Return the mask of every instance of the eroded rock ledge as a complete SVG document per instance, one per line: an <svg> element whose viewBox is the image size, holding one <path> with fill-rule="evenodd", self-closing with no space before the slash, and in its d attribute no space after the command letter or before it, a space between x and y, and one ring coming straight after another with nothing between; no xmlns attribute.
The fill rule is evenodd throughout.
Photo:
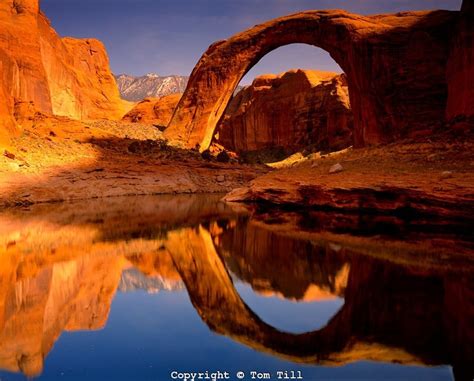
<svg viewBox="0 0 474 381"><path fill-rule="evenodd" d="M257 202L270 203L274 205L323 209L343 210L351 212L364 211L382 213L423 214L449 218L464 218L471 219L474 214L473 169L474 163L471 159L471 153L474 148L473 139L468 137L464 142L451 141L446 137L440 137L437 142L409 142L337 153L321 157L308 157L288 168L275 171L257 178L247 186L230 192L224 199L229 202Z"/></svg>

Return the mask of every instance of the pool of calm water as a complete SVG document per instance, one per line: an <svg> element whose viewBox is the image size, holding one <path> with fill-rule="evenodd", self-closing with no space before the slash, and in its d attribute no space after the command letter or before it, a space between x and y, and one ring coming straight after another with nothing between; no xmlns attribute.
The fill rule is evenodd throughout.
<svg viewBox="0 0 474 381"><path fill-rule="evenodd" d="M171 380L174 372L227 372L234 381L238 372L244 372L246 381L252 379L251 371L266 373L276 380L278 371L299 371L304 380L463 380L472 373L474 304L472 241L469 228L458 222L408 221L386 216L356 216L321 213L278 212L223 204L217 196L167 196L122 198L35 206L0 213L0 380Z"/></svg>

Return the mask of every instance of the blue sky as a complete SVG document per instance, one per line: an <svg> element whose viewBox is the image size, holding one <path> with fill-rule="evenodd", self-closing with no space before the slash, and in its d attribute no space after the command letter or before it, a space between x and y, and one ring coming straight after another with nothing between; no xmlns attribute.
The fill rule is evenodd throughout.
<svg viewBox="0 0 474 381"><path fill-rule="evenodd" d="M374 14L419 9L459 9L462 0L282 0L41 0L41 7L61 36L94 37L103 41L107 47L113 72L140 75L153 72L163 75L175 74L188 75L202 54L212 42L229 37L258 23L283 15L310 9L343 9L360 14ZM325 51L309 46L296 44L278 49L263 58L245 78L243 83L247 83L255 76L264 73L278 73L293 68L310 68L324 70L341 71Z"/></svg>

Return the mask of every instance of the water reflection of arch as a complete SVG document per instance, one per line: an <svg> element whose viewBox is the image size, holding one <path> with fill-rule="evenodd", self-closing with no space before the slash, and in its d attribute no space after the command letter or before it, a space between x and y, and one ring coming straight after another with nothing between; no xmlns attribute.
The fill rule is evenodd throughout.
<svg viewBox="0 0 474 381"><path fill-rule="evenodd" d="M466 278L456 276L452 278L439 273L427 272L421 268L409 268L327 247L318 248L342 263L349 263L351 268L344 293L345 304L324 328L312 332L293 334L280 331L262 321L245 303L237 292L230 276L214 243L213 234L201 227L197 230L184 230L170 233L167 248L171 254L176 267L186 286L192 302L203 321L214 331L261 351L273 354L297 362L313 364L340 365L359 360L370 360L411 364L439 365L452 364L459 380L471 372L469 360L472 356L473 331L470 322L474 314L472 304L460 303L464 299L472 300L474 291Z"/></svg>

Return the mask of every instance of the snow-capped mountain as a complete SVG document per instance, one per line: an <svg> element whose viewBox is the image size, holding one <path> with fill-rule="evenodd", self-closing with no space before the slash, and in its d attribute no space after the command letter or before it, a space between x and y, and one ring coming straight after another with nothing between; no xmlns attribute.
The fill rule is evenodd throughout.
<svg viewBox="0 0 474 381"><path fill-rule="evenodd" d="M150 73L146 75L138 77L122 74L115 76L119 89L122 98L129 101L140 101L148 97L160 97L176 93L181 93L185 90L189 77L185 76L171 75L173 76L160 76L154 73Z"/></svg>
<svg viewBox="0 0 474 381"><path fill-rule="evenodd" d="M123 271L118 289L121 292L131 292L139 290L143 290L149 293L157 293L161 291L172 291L183 290L185 287L182 281L166 279L160 276L147 276L135 268L134 268Z"/></svg>

